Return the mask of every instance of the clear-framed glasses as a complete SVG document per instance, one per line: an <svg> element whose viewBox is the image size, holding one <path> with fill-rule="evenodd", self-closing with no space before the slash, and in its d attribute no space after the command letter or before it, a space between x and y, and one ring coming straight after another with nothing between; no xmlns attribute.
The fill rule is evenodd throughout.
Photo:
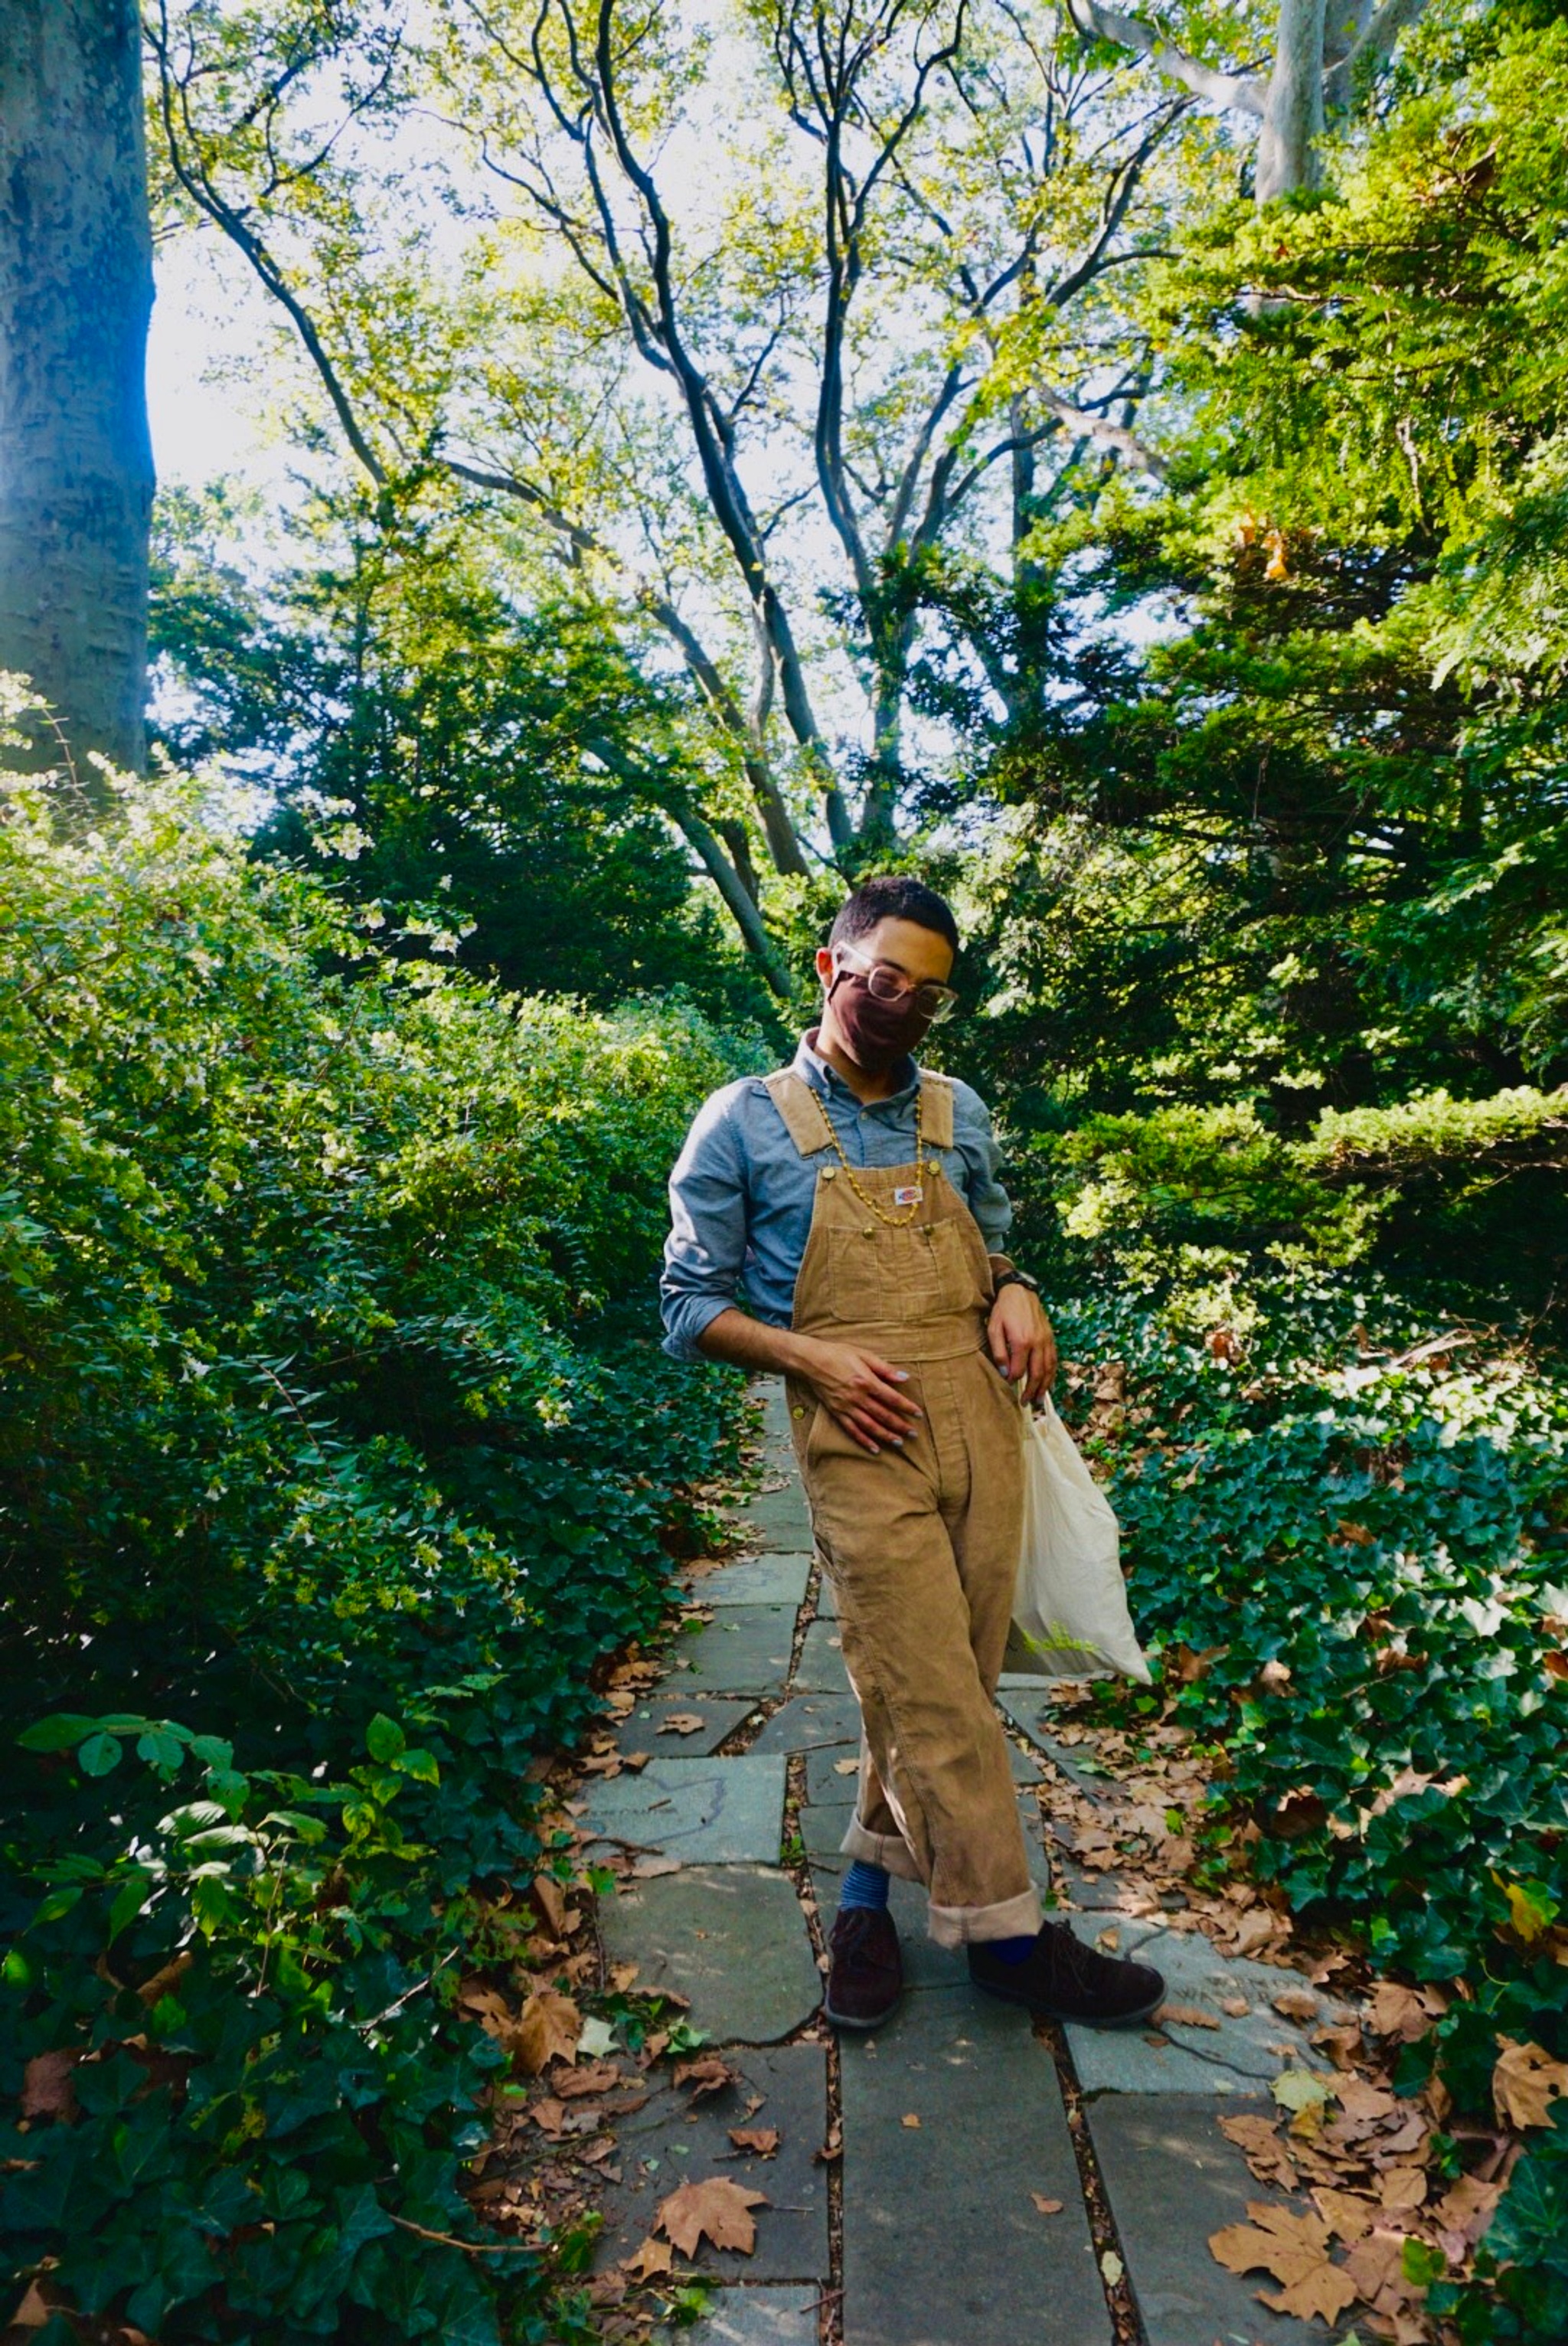
<svg viewBox="0 0 1568 2346"><path fill-rule="evenodd" d="M891 1005L902 1004L911 995L917 1009L933 1024L941 1024L950 1016L962 1000L955 989L934 981L913 982L891 964L869 959L846 946L833 948L839 964L864 978L868 992L876 999Z"/></svg>

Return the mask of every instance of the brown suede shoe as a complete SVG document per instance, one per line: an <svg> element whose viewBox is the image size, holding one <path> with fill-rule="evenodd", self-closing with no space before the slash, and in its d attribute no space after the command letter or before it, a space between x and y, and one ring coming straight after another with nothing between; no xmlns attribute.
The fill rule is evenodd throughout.
<svg viewBox="0 0 1568 2346"><path fill-rule="evenodd" d="M1164 1999L1166 1985L1161 1974L1151 1966L1123 1958L1111 1958L1077 1940L1064 1925L1046 1922L1028 1956L1019 1964L1004 1964L983 1943L971 1943L967 1951L971 1980L987 1993L1025 2006L1037 2016L1104 2027L1130 2025L1148 2017Z"/></svg>
<svg viewBox="0 0 1568 2346"><path fill-rule="evenodd" d="M901 1998L903 1984L901 1959L896 1929L887 1911L851 1908L838 1914L829 1939L830 1960L824 2002L825 2016L836 2026L867 2030L876 2027L892 2013Z"/></svg>

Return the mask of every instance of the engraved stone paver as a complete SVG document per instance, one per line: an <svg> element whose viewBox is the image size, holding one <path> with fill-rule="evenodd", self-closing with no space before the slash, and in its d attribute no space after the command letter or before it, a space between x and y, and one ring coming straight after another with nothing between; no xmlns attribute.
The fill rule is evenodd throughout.
<svg viewBox="0 0 1568 2346"><path fill-rule="evenodd" d="M813 2162L827 2127L827 2054L820 2044L728 2053L739 2084L697 2100L673 2085L654 2094L645 2107L617 2124L621 2183L609 2186L596 2263L603 2270L630 2253L651 2233L660 2202L683 2184L719 2177L766 2194L769 2205L755 2208L756 2253L718 2252L704 2242L693 2262L726 2280L826 2282L829 2270L828 2190L825 2168ZM728 2129L748 2127L777 2128L780 2140L772 2158L736 2151Z"/></svg>
<svg viewBox="0 0 1568 2346"><path fill-rule="evenodd" d="M1213 2346L1217 2340L1240 2339L1262 2346L1326 2346L1327 2331L1278 2315L1259 2302L1257 2290L1275 2286L1263 2273L1237 2277L1219 2265L1207 2249L1208 2236L1225 2225L1247 2222L1247 2204L1260 2196L1241 2153L1218 2131L1217 2116L1244 2108L1276 2116L1272 2104L1221 2105L1201 2097L1112 2095L1090 2102L1089 2126L1104 2180L1116 2214L1125 2257L1149 2346Z"/></svg>
<svg viewBox="0 0 1568 2346"><path fill-rule="evenodd" d="M849 2346L1110 2346L1112 2330L1081 2195L1076 2161L1051 2055L1033 2037L1025 2016L960 1989L911 1997L896 2021L867 2042L845 2038L842 2054L844 2122L844 2338ZM1063 2200L1062 2212L1047 2218L1035 2210L1031 2192Z"/></svg>
<svg viewBox="0 0 1568 2346"><path fill-rule="evenodd" d="M748 1756L727 1759L654 1759L642 1772L596 1783L589 1791L583 1822L595 1837L639 1851L667 1853L694 1864L778 1863L780 1847L786 1764L782 1756Z"/></svg>
<svg viewBox="0 0 1568 2346"><path fill-rule="evenodd" d="M820 1981L794 1883L781 1872L737 1865L684 1868L677 1873L627 1885L603 1911L602 1926L606 1953L613 1961L634 1958L640 1964L638 1988L670 1986L688 1997L707 2033L718 2042L762 2043L785 2038L809 2018L820 2001Z"/></svg>

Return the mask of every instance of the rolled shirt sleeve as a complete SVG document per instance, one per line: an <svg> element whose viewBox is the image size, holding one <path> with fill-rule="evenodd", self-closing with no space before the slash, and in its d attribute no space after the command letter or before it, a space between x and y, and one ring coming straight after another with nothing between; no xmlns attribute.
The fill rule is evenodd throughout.
<svg viewBox="0 0 1568 2346"><path fill-rule="evenodd" d="M696 1341L715 1319L738 1302L748 1247L748 1212L745 1169L739 1135L731 1115L731 1086L710 1096L694 1121L671 1175L668 1187L671 1228L666 1242L660 1288L665 1352L677 1360L696 1363L705 1359Z"/></svg>

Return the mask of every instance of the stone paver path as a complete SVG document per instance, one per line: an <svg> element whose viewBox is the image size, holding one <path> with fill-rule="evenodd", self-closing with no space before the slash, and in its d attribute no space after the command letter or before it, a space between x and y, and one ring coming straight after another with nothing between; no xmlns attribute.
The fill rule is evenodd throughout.
<svg viewBox="0 0 1568 2346"><path fill-rule="evenodd" d="M1157 2346L1321 2346L1327 2332L1275 2316L1208 2254L1207 2237L1260 2195L1217 2116L1272 2108L1268 2088L1284 2068L1308 2059L1308 2033L1272 2008L1290 1974L1218 1950L1181 1911L1112 1921L1115 1873L1079 1872L1050 1828L1052 1785L1094 1798L1104 1783L1051 1733L1053 1715L1033 1681L1007 1680L998 1698L1017 1742L1014 1773L1038 1879L1086 1937L1114 1928L1121 1952L1146 1951L1166 1974L1171 2004L1197 2017L1140 2032L1050 2031L972 1991L962 1956L931 1944L915 1886L892 1885L911 1989L895 2019L871 2037L833 2040L820 2014L823 1934L834 1911L858 1732L830 1597L812 1557L809 1520L789 1454L782 1392L765 1385L765 1487L743 1513L743 1558L692 1576L692 1592L712 1618L675 1644L669 1674L618 1726L618 1747L644 1764L591 1788L584 1824L604 1845L630 1854L637 1872L601 1911L607 1954L690 1998L690 2018L738 2071L738 2085L697 2105L667 2086L622 2132L621 2179L606 2204L601 2265L630 2252L675 2183L718 2174L763 2191L754 2256L700 2254L717 2286L713 2310L683 2338L704 2346L1116 2346L1117 2335ZM778 2128L775 2157L736 2154L729 2127ZM660 1733L671 1713L701 1716L699 1729ZM841 2140L840 2159L812 2157Z"/></svg>

